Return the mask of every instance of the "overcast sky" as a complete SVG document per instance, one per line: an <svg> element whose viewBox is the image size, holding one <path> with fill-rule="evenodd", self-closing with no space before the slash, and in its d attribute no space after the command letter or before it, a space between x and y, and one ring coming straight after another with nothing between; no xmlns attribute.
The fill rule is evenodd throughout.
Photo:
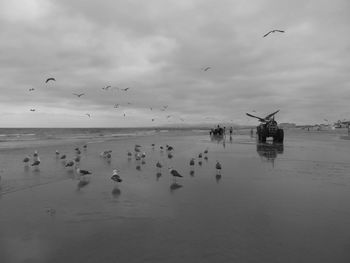
<svg viewBox="0 0 350 263"><path fill-rule="evenodd" d="M163 125L169 123L194 123L231 121L240 124L256 124L256 120L245 116L246 112L263 116L277 109L281 110L277 117L278 122L318 123L350 118L350 30L350 0L304 0L296 1L274 0L175 0L0 0L0 127L111 127ZM286 33L276 33L261 37L271 29L283 29ZM71 93L85 93L80 99ZM57 80L44 83L48 77L53 77ZM169 105L165 111L159 110L165 105ZM204 67L212 67L204 72ZM108 90L101 89L110 85ZM119 90L129 87L128 91Z"/></svg>

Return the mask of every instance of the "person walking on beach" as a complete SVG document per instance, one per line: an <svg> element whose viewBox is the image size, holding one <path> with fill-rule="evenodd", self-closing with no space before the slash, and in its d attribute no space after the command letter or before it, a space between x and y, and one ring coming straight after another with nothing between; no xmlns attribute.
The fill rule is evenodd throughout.
<svg viewBox="0 0 350 263"><path fill-rule="evenodd" d="M229 130L230 136L231 138L233 131L232 125Z"/></svg>

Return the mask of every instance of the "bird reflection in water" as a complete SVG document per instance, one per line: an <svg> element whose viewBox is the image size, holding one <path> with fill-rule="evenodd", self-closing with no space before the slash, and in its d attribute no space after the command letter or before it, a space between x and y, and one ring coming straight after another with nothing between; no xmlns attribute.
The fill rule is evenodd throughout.
<svg viewBox="0 0 350 263"><path fill-rule="evenodd" d="M162 173L161 172L157 172L156 174L156 178L157 182L162 175Z"/></svg>
<svg viewBox="0 0 350 263"><path fill-rule="evenodd" d="M83 175L84 176L80 176L79 181L77 185L77 190L79 190L85 187L90 183L90 179L87 177Z"/></svg>
<svg viewBox="0 0 350 263"><path fill-rule="evenodd" d="M171 184L170 187L170 192L172 193L177 190L183 187L182 185L176 182L175 182Z"/></svg>
<svg viewBox="0 0 350 263"><path fill-rule="evenodd" d="M193 177L195 173L195 171L193 170L190 171L190 176L192 176Z"/></svg>
<svg viewBox="0 0 350 263"><path fill-rule="evenodd" d="M271 162L274 167L274 162L278 155L279 154L283 154L284 150L284 145L279 143L258 143L257 146L257 152L263 162L264 161Z"/></svg>
<svg viewBox="0 0 350 263"><path fill-rule="evenodd" d="M218 144L222 143L222 144L225 149L225 137L223 136L217 136L211 135L213 136L210 136L212 142L216 142Z"/></svg>
<svg viewBox="0 0 350 263"><path fill-rule="evenodd" d="M219 182L221 179L222 178L221 174L217 173L215 177L217 183L219 183Z"/></svg>
<svg viewBox="0 0 350 263"><path fill-rule="evenodd" d="M117 185L115 186L113 187L115 188L113 188L111 193L114 198L118 198L121 194L121 191Z"/></svg>
<svg viewBox="0 0 350 263"><path fill-rule="evenodd" d="M141 171L141 167L138 163L138 165L136 165L136 170Z"/></svg>

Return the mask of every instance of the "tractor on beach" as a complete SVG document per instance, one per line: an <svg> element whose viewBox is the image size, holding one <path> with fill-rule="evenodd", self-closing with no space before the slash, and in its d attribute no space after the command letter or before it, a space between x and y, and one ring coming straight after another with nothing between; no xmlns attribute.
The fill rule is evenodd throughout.
<svg viewBox="0 0 350 263"><path fill-rule="evenodd" d="M275 120L274 115L280 111L278 110L263 118L252 115L253 114L246 113L246 115L250 117L257 118L260 122L260 123L257 127L257 137L259 142L261 142L265 143L268 137L272 137L273 138L273 142L278 143L283 143L284 139L284 130L278 127L277 123Z"/></svg>

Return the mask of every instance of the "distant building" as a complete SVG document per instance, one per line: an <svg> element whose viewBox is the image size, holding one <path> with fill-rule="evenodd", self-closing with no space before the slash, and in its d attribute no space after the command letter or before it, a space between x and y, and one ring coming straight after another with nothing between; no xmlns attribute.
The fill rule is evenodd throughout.
<svg viewBox="0 0 350 263"><path fill-rule="evenodd" d="M347 128L349 127L350 121L342 121L338 120L333 126L336 128Z"/></svg>
<svg viewBox="0 0 350 263"><path fill-rule="evenodd" d="M282 128L296 128L296 124L294 123L281 123L278 125Z"/></svg>

